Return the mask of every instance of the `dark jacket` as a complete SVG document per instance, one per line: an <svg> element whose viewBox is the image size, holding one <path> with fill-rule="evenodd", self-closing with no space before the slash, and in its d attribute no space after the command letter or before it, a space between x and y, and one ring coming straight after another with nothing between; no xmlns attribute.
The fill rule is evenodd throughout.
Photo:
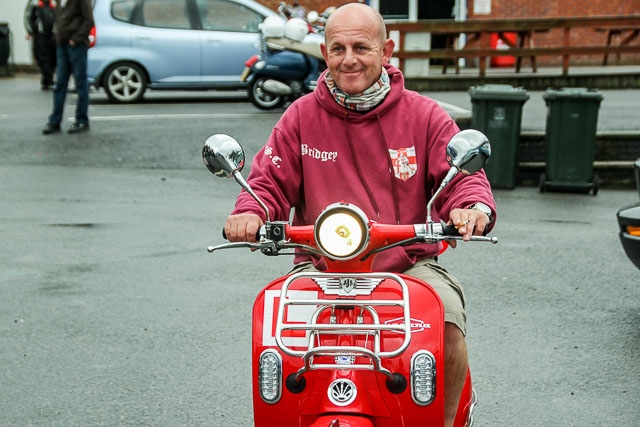
<svg viewBox="0 0 640 427"><path fill-rule="evenodd" d="M56 3L54 2L38 0L32 0L27 3L24 20L25 28L28 34L36 37L40 36L49 37L53 36L56 18Z"/></svg>
<svg viewBox="0 0 640 427"><path fill-rule="evenodd" d="M78 45L84 44L89 46L89 35L94 23L91 0L67 0L65 6L60 6L60 0L58 7L58 14L56 24L56 43L60 45L67 45L71 39Z"/></svg>

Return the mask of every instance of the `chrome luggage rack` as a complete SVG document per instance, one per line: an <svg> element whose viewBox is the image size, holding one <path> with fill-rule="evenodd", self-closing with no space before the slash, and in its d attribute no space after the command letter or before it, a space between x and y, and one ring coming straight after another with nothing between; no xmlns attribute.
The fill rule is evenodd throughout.
<svg viewBox="0 0 640 427"><path fill-rule="evenodd" d="M411 326L408 285L400 276L390 273L356 273L346 274L306 272L292 275L282 285L276 321L275 339L279 348L287 355L304 358L304 365L298 372L298 376L307 371L321 369L331 369L370 370L383 373L391 378L391 372L382 366L381 359L395 357L404 352L411 340ZM314 280L326 295L336 295L336 299L314 299L294 298L289 291L291 286L295 281L304 278ZM374 300L354 299L358 296L371 295L375 288L386 279L391 280L385 283L396 283L401 291L396 299ZM322 334L364 336L365 342L372 345L358 346L348 346L338 345L332 346L320 345ZM317 306L307 323L291 323L284 320L286 309L293 306ZM285 343L284 331L305 331L308 335L308 346L306 350L296 350ZM348 306L361 309L354 324L335 324L335 309L341 306ZM400 306L403 310L403 315L392 324L381 324L376 307ZM381 352L380 337L382 331L390 331L402 334L404 338L398 347ZM325 356L334 357L335 363L324 364L314 363L315 356ZM318 323L318 317L327 310L331 310L330 323ZM371 316L373 323L364 323L365 311ZM367 357L370 363L357 363L357 357Z"/></svg>

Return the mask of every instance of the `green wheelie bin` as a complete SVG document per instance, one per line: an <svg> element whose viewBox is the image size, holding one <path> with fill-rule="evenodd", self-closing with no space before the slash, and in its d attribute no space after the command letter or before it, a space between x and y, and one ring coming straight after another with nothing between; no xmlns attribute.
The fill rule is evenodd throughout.
<svg viewBox="0 0 640 427"><path fill-rule="evenodd" d="M597 89L579 88L563 88L559 89L547 89L543 95L547 108L546 134L545 138L546 148L546 166L545 171L540 178L540 191L554 190L565 191L574 191L597 194L599 182L598 176L593 171L593 163L595 159L595 148L598 114L599 109L603 96Z"/></svg>
<svg viewBox="0 0 640 427"><path fill-rule="evenodd" d="M530 97L523 88L516 88L509 85L490 84L481 86L474 86L469 89L472 105L471 128L479 130L487 136L491 144L491 157L485 168L486 175L493 188L503 188L512 189L516 186L518 147L520 138L522 111L523 105Z"/></svg>

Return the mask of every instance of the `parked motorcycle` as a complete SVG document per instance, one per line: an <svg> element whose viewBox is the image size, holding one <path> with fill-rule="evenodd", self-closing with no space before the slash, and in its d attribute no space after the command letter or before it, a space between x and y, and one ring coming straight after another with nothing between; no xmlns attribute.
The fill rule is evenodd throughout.
<svg viewBox="0 0 640 427"><path fill-rule="evenodd" d="M456 175L475 173L483 167L490 154L490 144L482 133L466 129L453 137L446 148L451 169L428 204L426 223L402 225L379 223L368 219L362 210L346 201L328 206L318 217L314 225L294 226L287 222L272 221L267 207L256 195L240 173L244 163L244 152L238 143L228 135L216 134L207 139L203 148L203 160L208 169L217 176L234 178L264 209L267 218L256 243L237 242L208 247L209 252L234 248L249 248L270 256L292 253L285 250L307 251L323 258L329 267L325 272L302 272L275 279L260 292L255 301L253 311L252 364L254 425L260 427L282 426L347 427L444 426L444 315L442 303L437 294L427 283L403 274L372 271L373 261L377 254L389 248L423 242L448 246L448 241L462 239L455 227L432 220L431 208L440 193ZM468 372L455 423L455 427L472 426L476 395ZM497 243L496 237L472 236L471 240Z"/></svg>
<svg viewBox="0 0 640 427"><path fill-rule="evenodd" d="M620 209L617 213L617 219L619 226L619 236L624 250L628 258L640 269L640 202L628 205ZM640 157L634 162L636 185L640 195Z"/></svg>
<svg viewBox="0 0 640 427"><path fill-rule="evenodd" d="M245 63L245 68L241 76L241 81L248 82L248 96L251 102L260 109L267 110L279 107L315 89L319 75L326 67L319 45L324 41L324 37L321 33L309 32L309 24L301 18L292 18L285 22L277 17L268 17L263 23L261 29L261 53L250 57Z"/></svg>

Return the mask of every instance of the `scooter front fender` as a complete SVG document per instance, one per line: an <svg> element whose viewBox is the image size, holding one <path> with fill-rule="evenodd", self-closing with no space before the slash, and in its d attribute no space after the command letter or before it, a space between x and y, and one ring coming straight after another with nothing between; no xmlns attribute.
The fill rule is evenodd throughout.
<svg viewBox="0 0 640 427"><path fill-rule="evenodd" d="M374 425L371 419L366 417L360 416L356 416L340 414L341 415L322 416L317 419L310 427L330 427L334 425L335 421L338 421L338 425L341 427L373 427Z"/></svg>

